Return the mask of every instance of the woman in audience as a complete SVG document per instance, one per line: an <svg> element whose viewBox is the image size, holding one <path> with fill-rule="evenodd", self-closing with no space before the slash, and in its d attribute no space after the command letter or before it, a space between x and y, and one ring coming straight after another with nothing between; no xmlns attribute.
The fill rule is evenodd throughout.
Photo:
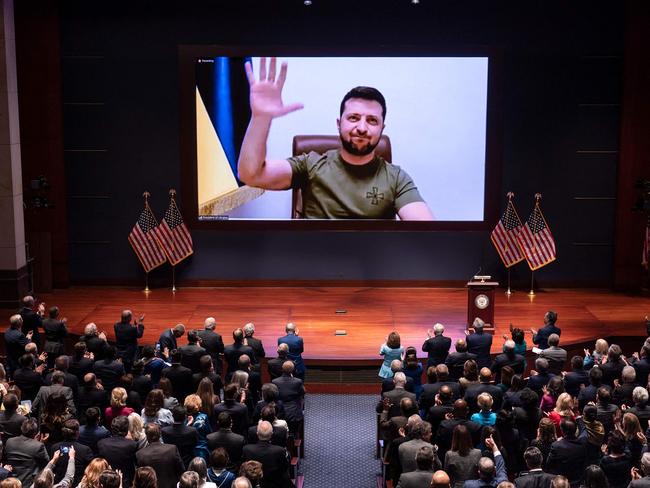
<svg viewBox="0 0 650 488"><path fill-rule="evenodd" d="M250 481L253 488L259 487L262 481L263 475L263 467L261 463L257 461L247 461L242 464L240 468L239 475L245 477Z"/></svg>
<svg viewBox="0 0 650 488"><path fill-rule="evenodd" d="M595 465L590 465L585 468L584 479L583 483L581 488L609 488L609 484L604 472L599 466Z"/></svg>
<svg viewBox="0 0 650 488"><path fill-rule="evenodd" d="M207 467L206 460L201 457L196 457L192 459L187 468L189 472L194 472L198 475L199 481L198 488L217 488L217 485L213 482L207 480Z"/></svg>
<svg viewBox="0 0 650 488"><path fill-rule="evenodd" d="M57 462L60 458L61 454L60 450L55 451L52 458L45 467L35 478L31 488L66 488L70 487L74 477L75 471L75 451L74 447L70 447L68 453L68 458L67 467L63 479L58 483L54 485L54 480L55 476L53 470Z"/></svg>
<svg viewBox="0 0 650 488"><path fill-rule="evenodd" d="M416 399L419 400L422 390L422 376L423 368L417 357L417 351L415 347L409 346L405 351L403 364L404 364L403 372L407 377L412 379L413 383L413 391L416 395Z"/></svg>
<svg viewBox="0 0 650 488"><path fill-rule="evenodd" d="M606 358L609 346L607 342L603 338L596 340L594 349L593 353L589 353L589 349L584 349L585 356L583 365L585 369L589 369L596 364L600 365L603 361Z"/></svg>
<svg viewBox="0 0 650 488"><path fill-rule="evenodd" d="M495 425L496 421L496 414L491 410L493 405L493 400L492 396L488 393L485 392L480 394L477 399L477 403L480 410L479 412L475 413L471 416L471 420L483 426L491 426Z"/></svg>
<svg viewBox="0 0 650 488"><path fill-rule="evenodd" d="M605 386L600 386L597 391L597 401L596 403L598 419L602 422L605 429L606 435L614 429L615 420L620 416L620 409L612 401L611 390Z"/></svg>
<svg viewBox="0 0 650 488"><path fill-rule="evenodd" d="M198 385L203 378L208 378L213 384L213 389L219 394L223 388L223 383L221 377L215 372L214 365L212 359L209 355L204 355L199 359L200 372L193 375L193 381L196 388L198 388Z"/></svg>
<svg viewBox="0 0 650 488"><path fill-rule="evenodd" d="M510 409L516 407L521 407L522 403L520 397L521 392L525 386L525 381L522 375L514 374L510 382L509 388L504 392L503 401L503 408Z"/></svg>
<svg viewBox="0 0 650 488"><path fill-rule="evenodd" d="M536 438L531 441L530 445L533 447L537 447L542 452L544 461L543 466L544 467L547 459L550 452L552 443L557 440L556 429L554 422L548 418L542 418L539 422Z"/></svg>
<svg viewBox="0 0 650 488"><path fill-rule="evenodd" d="M132 391L137 392L140 399L144 399L153 388L153 385L150 377L144 374L144 360L137 360L133 365L131 370L132 380ZM138 409L134 409L137 411Z"/></svg>
<svg viewBox="0 0 650 488"><path fill-rule="evenodd" d="M213 387L213 382L208 378L203 378L199 383L196 393L201 399L201 412L207 415L213 427L216 423L216 419L214 419L214 409L215 405L219 404L220 400L219 396L215 394Z"/></svg>
<svg viewBox="0 0 650 488"><path fill-rule="evenodd" d="M207 437L212 431L207 414L201 412L202 403L200 397L195 394L187 396L184 402L184 405L187 411L187 415L192 417L191 425L198 431L198 440L194 448L194 455L202 458L206 460L209 459L210 452L208 448Z"/></svg>
<svg viewBox="0 0 650 488"><path fill-rule="evenodd" d="M227 451L223 447L215 448L210 455L210 462L211 466L208 470L208 479L216 484L216 486L220 488L230 488L231 485L236 476L235 474L227 470L226 467L230 461Z"/></svg>
<svg viewBox="0 0 650 488"><path fill-rule="evenodd" d="M252 396L249 390L249 374L244 371L238 370L233 373L230 381L238 386L238 397L243 398L245 400L241 403L245 403L248 409L250 415L253 411L254 406Z"/></svg>
<svg viewBox="0 0 650 488"><path fill-rule="evenodd" d="M557 399L555 407L548 415L548 418L553 422L556 427L556 434L560 437L560 421L564 418L575 420L575 415L573 411L573 398L566 392L560 394Z"/></svg>
<svg viewBox="0 0 650 488"><path fill-rule="evenodd" d="M500 374L500 381L497 385L502 391L505 394L511 386L512 378L514 375L514 371L512 367L508 365L501 367Z"/></svg>
<svg viewBox="0 0 650 488"><path fill-rule="evenodd" d="M134 412L128 415L129 427L127 437L132 440L136 441L138 448L138 450L142 448L147 446L148 444L144 430L144 424L140 415Z"/></svg>
<svg viewBox="0 0 650 488"><path fill-rule="evenodd" d="M508 464L506 466L507 472L512 473L518 473L523 463L519 462L523 459L523 452L527 446L528 442L515 427L513 412L501 409L497 414L497 418L495 426L507 453Z"/></svg>
<svg viewBox="0 0 650 488"><path fill-rule="evenodd" d="M98 484L100 474L104 471L110 469L109 463L103 458L93 458L85 469L83 477L77 488L99 488L99 482Z"/></svg>
<svg viewBox="0 0 650 488"><path fill-rule="evenodd" d="M98 482L98 488L121 488L121 474L111 469L109 469L102 472L99 477Z"/></svg>
<svg viewBox="0 0 650 488"><path fill-rule="evenodd" d="M164 408L170 410L179 405L178 399L173 396L173 388L171 382L168 378L164 377L160 379L158 384L158 388L162 390L164 397Z"/></svg>
<svg viewBox="0 0 650 488"><path fill-rule="evenodd" d="M15 437L21 435L21 426L26 417L18 413L19 401L18 396L8 393L2 398L2 403L4 410L0 411L0 430L2 433L1 439L4 444L8 438Z"/></svg>
<svg viewBox="0 0 650 488"><path fill-rule="evenodd" d="M261 411L264 407L271 404L275 406L278 419L284 419L285 415L284 406L283 402L279 399L279 388L273 383L265 383L262 387L261 391L262 395L262 399L255 406L252 416L252 423L256 424L260 420Z"/></svg>
<svg viewBox="0 0 650 488"><path fill-rule="evenodd" d="M192 471L185 471L181 476L179 481L177 484L177 488L199 488L200 484L200 480L199 476L196 472Z"/></svg>
<svg viewBox="0 0 650 488"><path fill-rule="evenodd" d="M156 472L152 467L147 466L145 467L140 467L136 469L131 488L157 488L158 484ZM128 488L127 486L122 488Z"/></svg>
<svg viewBox="0 0 650 488"><path fill-rule="evenodd" d="M520 328L511 328L511 339L515 342L514 354L525 356L527 348L527 344L525 340L525 332ZM503 337L504 340L508 340L508 336L504 334ZM526 362L524 359L524 373L526 370Z"/></svg>
<svg viewBox="0 0 650 488"><path fill-rule="evenodd" d="M173 417L170 411L164 407L164 397L163 390L159 389L154 389L148 395L143 409L141 414L142 420L145 425L150 422L159 424L162 427L173 424Z"/></svg>
<svg viewBox="0 0 650 488"><path fill-rule="evenodd" d="M105 425L110 428L113 418L120 416L128 416L134 412L133 408L126 406L127 394L126 390L121 387L115 387L111 393L110 406L105 409Z"/></svg>
<svg viewBox="0 0 650 488"><path fill-rule="evenodd" d="M40 419L41 422L40 429L41 434L49 434L44 444L50 446L62 440L62 435L61 431L63 427L64 422L72 417L69 411L67 398L61 393L55 393L48 396L42 413Z"/></svg>
<svg viewBox="0 0 650 488"><path fill-rule="evenodd" d="M478 367L476 361L472 359L465 361L463 368L463 376L459 380L461 395L470 387L479 384Z"/></svg>
<svg viewBox="0 0 650 488"><path fill-rule="evenodd" d="M599 463L601 456L601 448L605 438L605 431L602 423L597 418L597 409L593 404L587 404L583 410L583 416L576 418L580 434L581 432L586 431L587 442L585 447L586 449L586 465L595 464Z"/></svg>
<svg viewBox="0 0 650 488"><path fill-rule="evenodd" d="M401 346L401 340L399 335L396 331L392 331L387 337L385 343L381 345L379 353L383 358L383 363L379 372L379 377L386 379L393 377L393 373L390 367L392 361L396 359L402 359L402 357L404 350Z"/></svg>
<svg viewBox="0 0 650 488"><path fill-rule="evenodd" d="M140 411L142 408L142 399L137 391L133 390L133 374L128 373L121 376L118 381L118 386L123 388L126 392L126 406L131 408L135 411Z"/></svg>
<svg viewBox="0 0 650 488"><path fill-rule="evenodd" d="M639 465L642 453L642 452L647 444L646 438L641 429L638 418L632 413L627 412L623 415L622 422L615 427L624 435L626 443L626 448L630 454L632 461L635 466Z"/></svg>
<svg viewBox="0 0 650 488"><path fill-rule="evenodd" d="M471 435L466 426L461 424L456 426L453 431L451 449L445 453L444 468L451 480L451 488L462 488L465 481L474 478L477 470L479 460L481 456L481 451L473 447Z"/></svg>
<svg viewBox="0 0 650 488"><path fill-rule="evenodd" d="M542 388L542 398L540 404L541 410L545 413L550 413L556 405L560 394L564 393L564 384L561 376L554 376L549 381L547 385Z"/></svg>
<svg viewBox="0 0 650 488"><path fill-rule="evenodd" d="M611 488L626 488L631 480L630 472L633 465L631 455L626 450L626 444L624 435L620 431L616 430L610 433L605 447L606 451L606 455L602 457L599 464L603 470Z"/></svg>

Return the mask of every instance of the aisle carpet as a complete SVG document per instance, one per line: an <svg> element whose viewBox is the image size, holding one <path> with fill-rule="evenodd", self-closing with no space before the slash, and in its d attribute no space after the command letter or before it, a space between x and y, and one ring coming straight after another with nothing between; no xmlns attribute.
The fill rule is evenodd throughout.
<svg viewBox="0 0 650 488"><path fill-rule="evenodd" d="M347 395L307 394L305 402L305 457L302 461L302 470L305 488L320 488L343 487L368 488L376 487L376 476L379 470L379 461L374 457L375 437L375 407L378 401L379 395Z"/></svg>

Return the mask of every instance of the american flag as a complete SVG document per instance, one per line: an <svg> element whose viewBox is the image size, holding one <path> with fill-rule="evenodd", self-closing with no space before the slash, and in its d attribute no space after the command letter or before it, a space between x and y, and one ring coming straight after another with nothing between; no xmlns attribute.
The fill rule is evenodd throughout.
<svg viewBox="0 0 650 488"><path fill-rule="evenodd" d="M644 238L644 242L642 254L642 266L646 269L648 269L650 260L650 219L646 225Z"/></svg>
<svg viewBox="0 0 650 488"><path fill-rule="evenodd" d="M542 267L556 259L556 251L555 242L542 214L539 204L536 203L532 212L525 224L517 235L518 241L523 249L530 268L534 271L535 270Z"/></svg>
<svg viewBox="0 0 650 488"><path fill-rule="evenodd" d="M163 251L154 236L153 228L157 225L155 218L149 206L146 205L129 235L128 240L140 261L146 273L165 263L167 259Z"/></svg>
<svg viewBox="0 0 650 488"><path fill-rule="evenodd" d="M192 239L186 225L183 221L182 217L173 197L171 198L170 204L160 224L152 230L168 258L173 267L174 266L193 253L193 246Z"/></svg>
<svg viewBox="0 0 650 488"><path fill-rule="evenodd" d="M506 268L513 266L524 259L524 254L517 240L517 233L522 229L522 224L511 200L509 200L505 211L491 234L491 239Z"/></svg>

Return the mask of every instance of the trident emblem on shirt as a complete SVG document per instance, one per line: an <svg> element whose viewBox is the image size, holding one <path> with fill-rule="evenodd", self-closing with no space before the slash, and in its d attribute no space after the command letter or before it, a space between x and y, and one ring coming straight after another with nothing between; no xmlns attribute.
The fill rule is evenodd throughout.
<svg viewBox="0 0 650 488"><path fill-rule="evenodd" d="M371 200L371 204L376 205L378 205L379 201L384 199L384 193L378 193L378 188L376 187L372 187L372 192L366 192L366 198L372 199Z"/></svg>

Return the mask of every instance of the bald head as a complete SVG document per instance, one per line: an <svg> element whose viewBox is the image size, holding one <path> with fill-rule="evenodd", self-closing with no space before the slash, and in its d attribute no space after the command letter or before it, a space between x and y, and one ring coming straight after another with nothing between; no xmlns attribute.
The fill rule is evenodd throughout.
<svg viewBox="0 0 650 488"><path fill-rule="evenodd" d="M295 334L296 328L295 324L291 323L289 323L285 326L285 330L287 334Z"/></svg>
<svg viewBox="0 0 650 488"><path fill-rule="evenodd" d="M442 470L434 471L431 481L430 488L449 488L450 484L450 480L449 476L446 472Z"/></svg>
<svg viewBox="0 0 650 488"><path fill-rule="evenodd" d="M207 330L214 330L216 327L216 319L213 317L207 317L204 322L204 329Z"/></svg>
<svg viewBox="0 0 650 488"><path fill-rule="evenodd" d="M399 372L395 373L393 378L393 382L395 386L404 387L406 383L406 377L404 373L402 372Z"/></svg>
<svg viewBox="0 0 650 488"><path fill-rule="evenodd" d="M390 365L391 371L394 373L398 372L402 370L402 361L398 359L396 359L392 361Z"/></svg>
<svg viewBox="0 0 650 488"><path fill-rule="evenodd" d="M458 339L455 344L455 348L457 352L466 352L467 350L467 344L465 340L463 339Z"/></svg>
<svg viewBox="0 0 650 488"><path fill-rule="evenodd" d="M283 374L288 375L294 374L295 366L293 362L294 361L286 360L282 365L282 370Z"/></svg>
<svg viewBox="0 0 650 488"><path fill-rule="evenodd" d="M271 439L273 432L273 428L271 423L267 421L262 421L258 423L257 431L258 439L261 441L268 441Z"/></svg>
<svg viewBox="0 0 650 488"><path fill-rule="evenodd" d="M490 382L492 377L492 373L490 369L486 367L482 368L479 373L479 380L484 383Z"/></svg>
<svg viewBox="0 0 650 488"><path fill-rule="evenodd" d="M479 478L483 480L490 480L493 476L495 472L495 465L493 460L487 457L482 457L479 461L478 466L479 474Z"/></svg>

